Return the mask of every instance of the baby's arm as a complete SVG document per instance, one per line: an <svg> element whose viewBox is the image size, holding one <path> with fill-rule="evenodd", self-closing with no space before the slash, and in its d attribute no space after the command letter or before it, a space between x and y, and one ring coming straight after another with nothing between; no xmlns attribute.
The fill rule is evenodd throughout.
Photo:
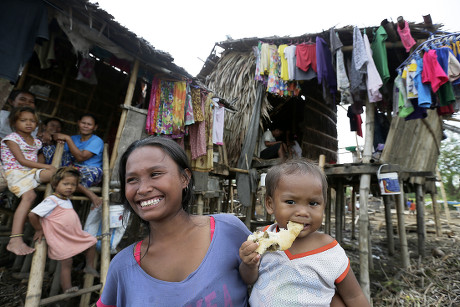
<svg viewBox="0 0 460 307"><path fill-rule="evenodd" d="M243 280L246 284L251 285L257 281L259 272L260 256L256 251L258 244L251 241L244 241L239 250L239 254L242 261L240 264L239 269L240 274Z"/></svg>
<svg viewBox="0 0 460 307"><path fill-rule="evenodd" d="M38 240L39 241L42 239L43 235L43 230L40 223L40 217L36 214L32 212L28 213L29 221L35 230L35 233L33 239L34 241Z"/></svg>
<svg viewBox="0 0 460 307"><path fill-rule="evenodd" d="M55 167L51 165L46 164L32 161L25 158L18 144L13 141L7 140L5 142L8 147L13 155L20 164L26 167L33 168L42 169L46 169L55 170Z"/></svg>
<svg viewBox="0 0 460 307"><path fill-rule="evenodd" d="M340 295L343 300L347 306L360 307L366 307L371 306L364 294L351 268L345 278L341 282L337 284L337 288Z"/></svg>

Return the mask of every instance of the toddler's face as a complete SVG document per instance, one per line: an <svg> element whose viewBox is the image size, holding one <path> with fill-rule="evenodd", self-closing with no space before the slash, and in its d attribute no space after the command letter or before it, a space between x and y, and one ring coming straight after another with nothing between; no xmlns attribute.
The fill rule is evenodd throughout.
<svg viewBox="0 0 460 307"><path fill-rule="evenodd" d="M60 181L59 182L55 189L56 192L66 197L70 197L75 191L77 187L78 183L77 177L73 176L67 175Z"/></svg>
<svg viewBox="0 0 460 307"><path fill-rule="evenodd" d="M323 214L325 205L323 195L321 179L311 174L292 174L290 175L282 175L272 196L267 198L266 204L268 213L273 214L280 227L286 228L288 221L304 224L304 228L298 237L304 237L318 230L321 226L323 218Z"/></svg>

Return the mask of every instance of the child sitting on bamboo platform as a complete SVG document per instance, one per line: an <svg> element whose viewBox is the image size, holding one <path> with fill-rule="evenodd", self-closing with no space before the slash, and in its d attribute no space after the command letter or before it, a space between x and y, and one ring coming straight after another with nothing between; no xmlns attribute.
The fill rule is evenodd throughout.
<svg viewBox="0 0 460 307"><path fill-rule="evenodd" d="M86 266L83 272L99 277L98 273L93 267L97 239L83 230L79 217L75 211L69 198L76 190L80 177L79 171L71 167L60 167L51 180L51 184L55 191L52 195L46 198L29 213L29 219L36 232L34 236L34 240L41 240L45 236L48 246L48 258L61 261L61 272L60 276L61 286L64 293L68 293L77 291L79 287L72 287L71 280L72 257L86 250Z"/></svg>
<svg viewBox="0 0 460 307"><path fill-rule="evenodd" d="M10 126L15 132L9 134L2 139L1 144L1 158L9 190L17 196L20 200L13 217L12 231L9 242L7 246L7 250L17 255L26 255L34 252L34 249L25 244L22 237L27 215L36 197L34 189L41 183L49 182L51 177L56 170L53 166L45 164L42 155L37 154L42 146L41 141L32 135L37 126L38 118L33 108L25 106L13 109L9 116Z"/></svg>

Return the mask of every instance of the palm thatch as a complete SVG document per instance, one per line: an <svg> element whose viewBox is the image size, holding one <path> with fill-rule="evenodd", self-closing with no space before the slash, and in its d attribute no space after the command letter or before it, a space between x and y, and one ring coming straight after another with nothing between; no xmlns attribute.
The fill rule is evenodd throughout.
<svg viewBox="0 0 460 307"><path fill-rule="evenodd" d="M215 68L207 78L207 87L220 96L228 100L238 98L234 104L234 106L238 111L234 113L227 112L225 120L225 126L224 141L227 148L228 160L230 165L236 165L245 136L247 132L250 116L255 104L257 81L254 80L255 68L255 58L251 52L228 52L221 57ZM269 118L269 111L271 107L265 96L261 108L261 118Z"/></svg>

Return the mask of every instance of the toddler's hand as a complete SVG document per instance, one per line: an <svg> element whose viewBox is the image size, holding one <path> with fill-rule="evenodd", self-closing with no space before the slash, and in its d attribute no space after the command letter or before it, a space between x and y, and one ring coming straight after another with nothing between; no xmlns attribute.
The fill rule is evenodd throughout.
<svg viewBox="0 0 460 307"><path fill-rule="evenodd" d="M255 251L259 244L252 241L244 241L239 250L239 255L243 262L244 263L249 266L258 266L260 261L260 255L256 252Z"/></svg>
<svg viewBox="0 0 460 307"><path fill-rule="evenodd" d="M33 241L41 241L44 236L43 230L36 230L35 235L34 233Z"/></svg>

